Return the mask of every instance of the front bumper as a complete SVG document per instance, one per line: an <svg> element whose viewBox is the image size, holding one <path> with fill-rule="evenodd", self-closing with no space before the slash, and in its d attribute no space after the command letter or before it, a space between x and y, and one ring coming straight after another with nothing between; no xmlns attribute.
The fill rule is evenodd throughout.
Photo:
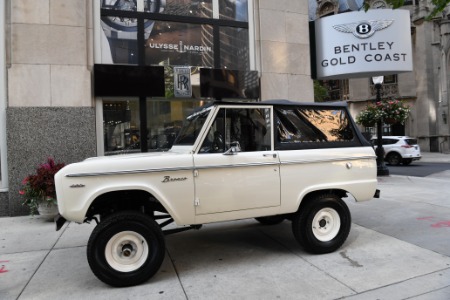
<svg viewBox="0 0 450 300"><path fill-rule="evenodd" d="M56 226L56 231L58 231L62 228L66 221L66 219L59 214L54 218L54 219Z"/></svg>

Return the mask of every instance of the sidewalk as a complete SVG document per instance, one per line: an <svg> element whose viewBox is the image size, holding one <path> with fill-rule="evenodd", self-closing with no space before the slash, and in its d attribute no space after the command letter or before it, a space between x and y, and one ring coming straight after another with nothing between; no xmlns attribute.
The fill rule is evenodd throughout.
<svg viewBox="0 0 450 300"><path fill-rule="evenodd" d="M351 199L345 200L352 213L353 223L351 232L345 244L334 253L323 255L312 255L305 252L295 241L288 221L275 226L263 226L253 220L247 220L207 225L198 231L192 231L171 235L166 238L167 254L160 271L147 283L131 288L113 288L104 284L95 277L89 268L86 257L86 244L94 225L69 223L58 232L54 231L54 224L35 217L0 218L0 299L109 299L259 299L450 299L450 193L449 178L424 178L400 176L379 177L380 198L357 204ZM423 153L423 162L450 162L450 155Z"/></svg>
<svg viewBox="0 0 450 300"><path fill-rule="evenodd" d="M433 152L422 152L422 160L421 158L420 162L433 162L440 163L438 162L446 163L450 163L450 154L445 153Z"/></svg>

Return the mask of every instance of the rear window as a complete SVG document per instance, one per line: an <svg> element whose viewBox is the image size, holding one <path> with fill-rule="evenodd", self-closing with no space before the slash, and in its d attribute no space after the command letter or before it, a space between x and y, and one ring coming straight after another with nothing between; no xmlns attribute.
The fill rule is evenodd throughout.
<svg viewBox="0 0 450 300"><path fill-rule="evenodd" d="M417 143L417 139L405 139L405 141L407 144L413 146L411 145L416 145Z"/></svg>
<svg viewBox="0 0 450 300"><path fill-rule="evenodd" d="M360 145L360 141L356 137L355 130L349 117L346 110L338 108L285 107L275 107L275 113L277 118L276 145L278 149L308 149L321 148L344 147Z"/></svg>

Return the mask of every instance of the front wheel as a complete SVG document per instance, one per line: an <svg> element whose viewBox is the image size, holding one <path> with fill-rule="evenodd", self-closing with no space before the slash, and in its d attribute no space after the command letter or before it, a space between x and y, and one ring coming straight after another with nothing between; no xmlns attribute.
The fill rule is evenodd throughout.
<svg viewBox="0 0 450 300"><path fill-rule="evenodd" d="M129 212L122 212L109 216L96 227L89 238L87 249L87 254L88 262L94 274L102 281L112 286L120 287L136 285L146 281L154 275L159 269L163 261L165 254L165 244L163 235L159 226L153 219L139 212L127 211Z"/></svg>
<svg viewBox="0 0 450 300"><path fill-rule="evenodd" d="M334 251L340 247L346 240L350 231L351 225L351 216L348 208L344 201L335 195L320 195L306 203L293 217L292 225L293 233L297 241L309 252L318 254L329 253Z"/></svg>

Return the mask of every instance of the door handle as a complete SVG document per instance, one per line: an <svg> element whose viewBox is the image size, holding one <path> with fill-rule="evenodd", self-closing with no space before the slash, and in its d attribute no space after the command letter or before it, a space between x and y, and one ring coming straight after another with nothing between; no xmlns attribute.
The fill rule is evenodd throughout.
<svg viewBox="0 0 450 300"><path fill-rule="evenodd" d="M263 157L270 157L277 158L277 154L276 153L272 153L270 154L263 154Z"/></svg>

